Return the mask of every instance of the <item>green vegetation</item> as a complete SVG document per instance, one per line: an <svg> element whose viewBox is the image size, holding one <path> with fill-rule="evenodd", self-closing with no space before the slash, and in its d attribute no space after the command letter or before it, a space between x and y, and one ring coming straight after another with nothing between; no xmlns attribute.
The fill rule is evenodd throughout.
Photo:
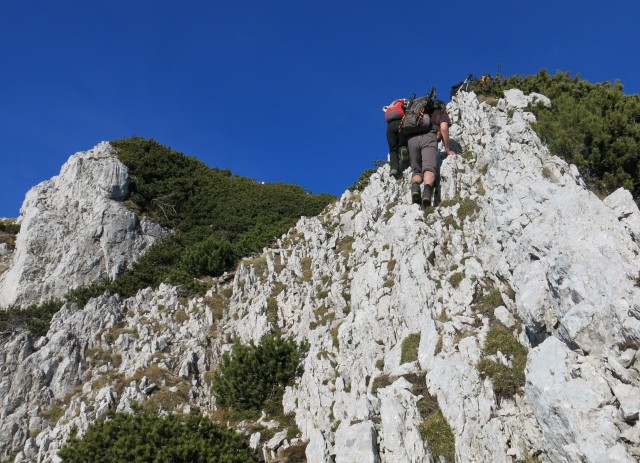
<svg viewBox="0 0 640 463"><path fill-rule="evenodd" d="M339 240L337 244L337 248L342 255L346 257L351 253L355 239L352 235L348 235Z"/></svg>
<svg viewBox="0 0 640 463"><path fill-rule="evenodd" d="M478 205L476 201L467 197L461 203L458 209L457 214L461 221L475 213L478 209Z"/></svg>
<svg viewBox="0 0 640 463"><path fill-rule="evenodd" d="M415 394L423 397L416 404L423 420L418 429L423 439L429 447L436 461L439 461L439 456L444 457L447 462L455 463L455 437L451 428L445 419L440 409L437 399L430 394L424 377L418 378L407 378L413 385L412 389Z"/></svg>
<svg viewBox="0 0 640 463"><path fill-rule="evenodd" d="M492 318L494 309L504 304L500 290L494 288L485 294L478 294L474 299L473 303L473 307L479 312L483 314L488 317Z"/></svg>
<svg viewBox="0 0 640 463"><path fill-rule="evenodd" d="M267 406L280 402L286 386L292 382L294 378L302 373L301 362L308 349L308 345L304 343L298 344L292 339L282 339L278 333L270 333L263 337L258 346L235 343L231 352L223 355L221 363L212 380L212 389L217 398L218 404L242 411L256 412Z"/></svg>
<svg viewBox="0 0 640 463"><path fill-rule="evenodd" d="M456 272L450 276L448 280L452 287L455 289L459 286L464 277L464 272Z"/></svg>
<svg viewBox="0 0 640 463"><path fill-rule="evenodd" d="M640 94L624 95L622 85L618 80L613 84L607 82L594 84L581 79L579 75L572 77L569 72L559 72L550 76L545 69L534 75L525 76L498 77L487 83L477 82L472 89L478 94L501 97L504 90L519 87L524 93L536 92L544 94L552 100L550 109L540 106L530 109L537 117L536 131L552 152L567 161L576 165L590 187L599 193L608 194L620 187L624 187L632 192L634 198L638 202L640 190Z"/></svg>
<svg viewBox="0 0 640 463"><path fill-rule="evenodd" d="M49 421L50 425L53 427L65 413L65 409L60 405L54 404L47 410L41 413L41 417Z"/></svg>
<svg viewBox="0 0 640 463"><path fill-rule="evenodd" d="M499 351L505 355L512 358L512 368L487 358L481 360L477 366L478 370L487 376L491 378L495 395L500 400L504 398L509 398L516 394L525 383L525 370L527 355L527 348L521 344L505 326L498 322L491 324L485 343L485 352L491 355L495 354Z"/></svg>
<svg viewBox="0 0 640 463"><path fill-rule="evenodd" d="M451 428L439 409L430 415L419 425L419 431L422 437L428 445L431 451L434 456L440 456L444 457L446 462L455 463L455 437Z"/></svg>
<svg viewBox="0 0 640 463"><path fill-rule="evenodd" d="M371 393L376 394L379 389L386 387L392 384L392 382L393 382L388 374L382 374L382 375L375 377L372 383L371 389Z"/></svg>
<svg viewBox="0 0 640 463"><path fill-rule="evenodd" d="M90 426L82 438L72 437L58 454L64 463L91 463L95 462L118 463L180 463L209 462L244 463L257 461L249 447L236 432L220 425L203 416L191 415L182 417L171 415L161 417L154 413L141 411L135 414L117 413L110 412Z"/></svg>
<svg viewBox="0 0 640 463"><path fill-rule="evenodd" d="M418 350L420 342L421 337L420 333L413 333L408 336L402 341L401 350L401 358L400 363L402 364L415 361L418 357Z"/></svg>
<svg viewBox="0 0 640 463"><path fill-rule="evenodd" d="M332 337L332 344L335 348L339 348L339 329L341 325L342 321L341 323L331 328L330 333Z"/></svg>
<svg viewBox="0 0 640 463"><path fill-rule="evenodd" d="M8 457L6 459L2 460L1 459L2 463L12 463L14 462L17 455L22 449L21 448L17 448L10 452Z"/></svg>
<svg viewBox="0 0 640 463"><path fill-rule="evenodd" d="M17 235L19 233L20 229L20 225L18 224L12 223L8 221L4 221L0 220L0 233L4 233L13 235Z"/></svg>
<svg viewBox="0 0 640 463"><path fill-rule="evenodd" d="M475 161L475 158L476 156L473 151L469 150L470 149L466 149L462 152L461 156L467 161Z"/></svg>
<svg viewBox="0 0 640 463"><path fill-rule="evenodd" d="M371 175L375 173L379 167L385 164L385 161L380 160L376 160L374 163L375 168L368 169L364 171L353 185L348 188L351 191L361 191L365 189L369 184Z"/></svg>
<svg viewBox="0 0 640 463"><path fill-rule="evenodd" d="M301 263L303 276L304 281L311 282L313 277L312 266L312 258L310 257L305 257L301 259Z"/></svg>
<svg viewBox="0 0 640 463"><path fill-rule="evenodd" d="M335 316L335 312L330 312L326 305L322 305L314 311L314 317L317 322L311 322L310 327L311 329L315 329L318 326L325 326L329 323L334 320Z"/></svg>
<svg viewBox="0 0 640 463"><path fill-rule="evenodd" d="M193 279L204 276L217 276L232 268L240 258L259 251L272 240L286 232L301 215L316 216L334 197L326 194L314 195L297 186L280 183L265 184L243 177L232 175L230 171L211 168L194 158L183 155L152 140L135 137L112 142L118 153L118 157L129 169L129 173L135 184L133 191L127 203L139 214L145 214L153 221L173 230L172 234L158 241L128 270L113 282L101 283L72 292L67 298L82 305L89 299L107 290L128 297L145 287L155 287L162 282L182 285L188 292L200 292L206 287Z"/></svg>
<svg viewBox="0 0 640 463"><path fill-rule="evenodd" d="M267 318L270 323L275 326L278 320L278 310L279 306L276 297L269 297L267 304Z"/></svg>
<svg viewBox="0 0 640 463"><path fill-rule="evenodd" d="M50 322L54 314L62 307L63 303L57 299L49 302L38 305L32 305L24 309L14 306L8 308L0 311L0 332L11 331L19 329L27 329L36 337L45 335L49 329Z"/></svg>

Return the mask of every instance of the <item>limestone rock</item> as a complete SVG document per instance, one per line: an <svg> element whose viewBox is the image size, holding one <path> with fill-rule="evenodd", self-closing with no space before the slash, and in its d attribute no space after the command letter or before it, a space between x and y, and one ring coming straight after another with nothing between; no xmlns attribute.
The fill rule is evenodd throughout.
<svg viewBox="0 0 640 463"><path fill-rule="evenodd" d="M49 334L37 340L22 332L0 339L1 449L5 457L12 449L20 450L16 461L52 461L74 426L82 432L108 408L132 413L132 403L173 397L168 410L214 410L217 403L204 379L236 341L255 342L274 328L309 345L302 376L284 391L283 410L294 415L300 435L283 434L262 444L248 423L240 427L268 459L291 442L306 442L306 458L310 463L434 461L433 453L419 430L427 413L439 412L451 430L450 442L458 462L513 462L535 457L544 462L636 461L639 456L640 314L638 208L624 189L602 201L587 190L576 168L552 155L533 132L526 107L545 98L510 91L495 107L479 103L473 92L456 94L448 110L454 122L450 133L466 153L444 159L442 169L442 205L424 212L410 202L410 171L396 181L385 164L373 173L365 190L345 193L317 217L305 217L259 256L241 261L234 273L215 280L206 296L182 301L172 286L143 290L128 300L106 295L76 313L69 306L55 317ZM524 379L517 375L514 396L501 396L497 384L478 370L479 361L489 360L509 369L517 362L507 350L489 355L486 348L493 325L507 325L514 337L528 352ZM64 414L53 424L44 412L66 399ZM264 417L256 425L277 428L271 417ZM225 310L221 321L213 316L221 301ZM428 393L431 410L421 407ZM175 317L179 310L190 316Z"/></svg>
<svg viewBox="0 0 640 463"><path fill-rule="evenodd" d="M339 428L336 434L335 463L342 463L360 462L364 463L376 463L380 461L377 453L376 436L376 432L372 422L362 422L361 423Z"/></svg>
<svg viewBox="0 0 640 463"><path fill-rule="evenodd" d="M15 254L10 269L0 277L0 307L16 304L23 306L61 297L70 289L88 285L102 278L112 279L124 271L158 237L165 233L163 229L144 218L140 220L133 211L124 207L123 202L128 196L131 182L126 167L117 158L111 145L105 141L88 151L75 154L64 164L59 175L34 187L27 193L20 215L21 230L17 238Z"/></svg>

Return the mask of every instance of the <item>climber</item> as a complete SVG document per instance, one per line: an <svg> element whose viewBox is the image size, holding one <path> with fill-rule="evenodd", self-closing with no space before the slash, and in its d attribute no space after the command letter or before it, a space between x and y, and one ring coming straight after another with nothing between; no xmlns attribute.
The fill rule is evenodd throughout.
<svg viewBox="0 0 640 463"><path fill-rule="evenodd" d="M404 115L404 104L406 100L402 99L397 99L382 108L385 114L385 119L387 122L387 132L386 132L389 149L389 154L390 174L397 179L401 178L401 173L407 167L408 155L406 136L398 131Z"/></svg>
<svg viewBox="0 0 640 463"><path fill-rule="evenodd" d="M427 103L426 112L430 119L431 128L429 132L412 136L408 140L409 157L412 170L411 189L412 201L425 207L431 206L432 202L433 188L436 180L438 153L437 148L439 140L443 142L446 155L454 155L455 151L450 148L449 129L451 122L443 102L431 100ZM422 196L420 190L420 183L424 183Z"/></svg>

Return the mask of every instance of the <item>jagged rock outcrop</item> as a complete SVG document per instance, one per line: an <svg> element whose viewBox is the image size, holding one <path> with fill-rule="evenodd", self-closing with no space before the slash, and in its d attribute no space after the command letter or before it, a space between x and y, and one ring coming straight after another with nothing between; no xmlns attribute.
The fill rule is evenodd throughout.
<svg viewBox="0 0 640 463"><path fill-rule="evenodd" d="M628 192L621 189L602 201L586 189L576 169L550 154L528 124L535 119L522 102L542 98L511 94L494 107L479 103L473 93L460 93L448 107L455 124L450 132L465 152L445 160L442 169L443 203L426 213L410 202L408 176L397 182L383 165L362 192L348 192L316 218L304 218L271 248L239 265L234 274L216 281L206 297L182 301L171 286L145 291L127 300L108 295L94 299L80 312L66 306L56 317L47 336L34 341L25 333L1 340L2 451L20 448L16 461L56 461L55 453L74 426L81 432L107 409L128 410L133 402L161 403L166 411L194 406L207 413L216 410L206 376L233 340L256 341L273 328L310 343L303 374L284 394L284 410L294 413L301 436L277 433L265 443L256 432L250 440L271 461L287 446L305 441L308 462L430 462L439 460L425 435L422 401L428 399L451 428L457 462L633 462L640 458L640 274L640 212ZM498 393L497 382L480 371L479 364L487 359L509 370L518 360L507 351L488 352L487 344L499 324L527 351L525 378L513 394Z"/></svg>
<svg viewBox="0 0 640 463"><path fill-rule="evenodd" d="M88 285L101 279L112 279L122 272L151 244L166 231L144 218L138 219L133 211L124 207L123 203L128 197L131 183L127 167L118 160L110 144L104 141L88 151L75 154L64 164L59 175L34 187L27 193L19 219L21 226L11 267L0 278L0 308L15 304L22 306L62 297L68 290Z"/></svg>

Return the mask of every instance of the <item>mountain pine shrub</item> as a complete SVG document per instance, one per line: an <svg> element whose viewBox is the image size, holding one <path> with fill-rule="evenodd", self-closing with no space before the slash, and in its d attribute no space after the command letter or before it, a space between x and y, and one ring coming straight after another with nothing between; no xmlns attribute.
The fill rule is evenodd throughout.
<svg viewBox="0 0 640 463"><path fill-rule="evenodd" d="M110 412L102 418L90 425L87 431L81 438L72 437L58 453L63 463L92 463L96 462L115 463L206 463L211 461L229 463L245 463L257 461L249 447L236 432L220 425L203 416L198 415L180 416L170 415L163 417L151 412L140 411L136 414L116 413Z"/></svg>
<svg viewBox="0 0 640 463"><path fill-rule="evenodd" d="M379 160L374 160L374 167L366 170L362 172L360 176L353 185L348 188L351 192L358 191L362 191L369 185L370 181L370 177L376 172L378 168L385 164L385 161Z"/></svg>
<svg viewBox="0 0 640 463"><path fill-rule="evenodd" d="M6 221L0 220L0 244L4 243L7 244L8 248L13 249L15 248L16 235L20 232L20 225L12 222L8 220Z"/></svg>
<svg viewBox="0 0 640 463"><path fill-rule="evenodd" d="M187 292L195 293L202 292L206 287L193 280L203 276L217 276L232 268L239 259L259 251L290 228L300 216L315 216L335 198L327 194L314 195L297 186L280 183L263 183L244 177L232 175L230 171L209 167L196 159L182 154L151 140L135 137L110 142L116 148L118 157L128 168L134 183L128 203L136 213L146 215L153 221L172 230L171 234L159 240L128 270L113 282L99 283L71 295L77 302L81 303L108 290L127 297L146 287L155 287L162 282L182 285Z"/></svg>
<svg viewBox="0 0 640 463"><path fill-rule="evenodd" d="M637 202L640 197L640 94L623 94L623 86L618 80L613 84L607 82L594 84L580 78L578 73L573 78L569 72L559 72L551 76L545 69L534 75L526 76L496 77L491 82L475 82L473 89L479 95L501 97L506 89L517 88L526 93L537 92L545 95L551 99L552 105L549 109L541 106L528 109L537 116L537 123L533 125L540 138L546 143L552 153L577 166L590 188L602 194L608 194L620 187L628 188Z"/></svg>
<svg viewBox="0 0 640 463"><path fill-rule="evenodd" d="M25 329L31 332L34 337L43 336L48 332L51 319L55 313L59 311L64 302L57 300L53 300L42 304L29 306L25 309L15 306L10 307L5 310L0 310L0 333L10 331L14 331L20 329Z"/></svg>
<svg viewBox="0 0 640 463"><path fill-rule="evenodd" d="M302 373L301 363L308 350L308 344L304 342L298 344L292 338L284 339L277 333L269 333L262 337L257 347L253 342L248 345L236 343L230 352L224 354L218 369L214 374L212 382L212 389L219 405L242 411L257 412L271 404L281 402L285 387L291 384L295 378Z"/></svg>

